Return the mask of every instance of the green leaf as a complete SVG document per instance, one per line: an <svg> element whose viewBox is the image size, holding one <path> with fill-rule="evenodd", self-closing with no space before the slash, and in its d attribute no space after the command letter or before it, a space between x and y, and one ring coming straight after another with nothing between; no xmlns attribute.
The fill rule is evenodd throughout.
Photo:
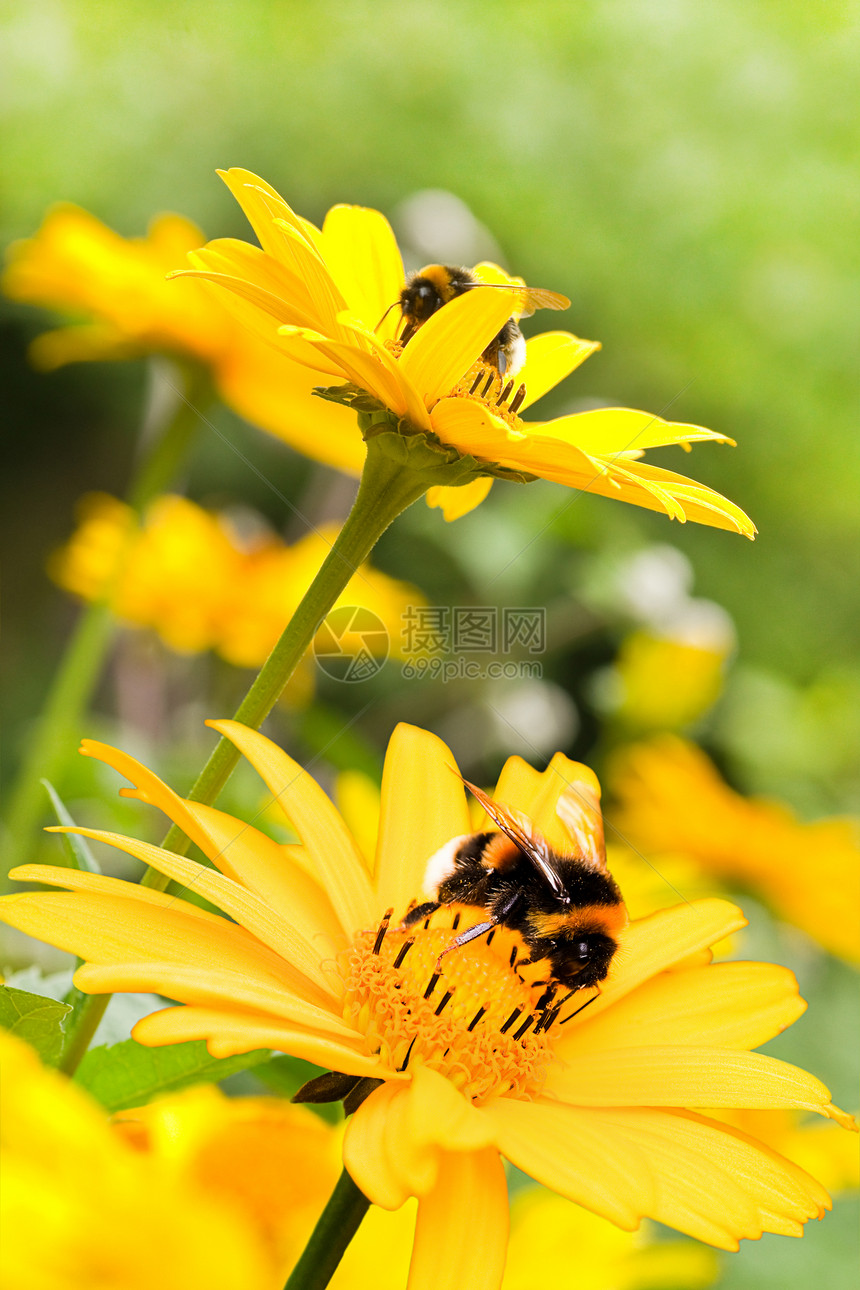
<svg viewBox="0 0 860 1290"><path fill-rule="evenodd" d="M0 1026L30 1044L39 1054L43 1062L48 1065L56 1065L60 1059L65 1041L64 1023L72 1010L68 1005L49 998L6 986L0 986Z"/></svg>
<svg viewBox="0 0 860 1290"><path fill-rule="evenodd" d="M147 1048L130 1039L114 1045L97 1047L87 1052L75 1074L75 1080L111 1112L143 1104L160 1095L179 1090L193 1084L217 1082L237 1072L267 1061L270 1056L269 1050L263 1049L223 1059L213 1058L208 1052L204 1041L193 1041L156 1048Z"/></svg>
<svg viewBox="0 0 860 1290"><path fill-rule="evenodd" d="M84 837L73 834L60 834L67 867L100 874L100 867ZM46 779L41 780L49 797L59 824L71 828L76 827L75 822L52 784Z"/></svg>

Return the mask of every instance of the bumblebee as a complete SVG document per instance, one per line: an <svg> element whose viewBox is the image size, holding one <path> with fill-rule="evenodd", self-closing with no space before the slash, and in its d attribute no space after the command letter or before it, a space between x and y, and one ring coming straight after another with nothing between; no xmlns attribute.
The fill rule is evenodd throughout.
<svg viewBox="0 0 860 1290"><path fill-rule="evenodd" d="M562 794L556 811L576 843L576 851L555 852L527 818L491 800L479 789L464 781L498 829L453 838L428 860L424 888L434 898L408 912L403 925L409 927L446 905L459 904L481 908L486 917L454 938L443 952L443 956L500 926L519 934L529 954L515 965L547 963L547 983L575 991L596 985L605 978L617 948L617 936L629 920L620 890L607 869L598 794L583 784Z"/></svg>
<svg viewBox="0 0 860 1290"><path fill-rule="evenodd" d="M425 322L446 303L476 287L486 286L515 293L511 317L483 353L484 362L497 369L501 377L514 377L523 365L526 354L525 339L518 325L518 318L531 315L537 308L566 309L571 303L565 296L548 290L520 285L482 282L469 268L438 265L427 265L411 276L402 290L398 301L405 326L399 340L405 345Z"/></svg>

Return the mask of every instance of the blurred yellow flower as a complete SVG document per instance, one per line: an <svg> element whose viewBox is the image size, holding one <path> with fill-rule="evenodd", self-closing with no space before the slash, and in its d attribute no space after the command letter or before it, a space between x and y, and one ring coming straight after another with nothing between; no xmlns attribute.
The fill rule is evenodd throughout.
<svg viewBox="0 0 860 1290"><path fill-rule="evenodd" d="M71 204L60 204L51 209L34 237L12 244L0 286L10 298L81 317L83 321L47 332L34 340L30 353L35 366L49 370L71 361L133 358L157 352L206 365L221 398L239 414L314 459L357 475L366 455L350 414L313 396L314 377L237 323L210 291L193 282L167 281L167 273L183 266L187 253L205 242L204 234L190 221L174 213L155 216L145 237L125 239L87 212Z"/></svg>
<svg viewBox="0 0 860 1290"><path fill-rule="evenodd" d="M829 951L854 963L860 963L860 838L856 821L836 818L802 824L784 804L742 797L727 785L705 753L680 737L668 735L624 750L618 755L611 784L619 803L618 824L622 832L650 856L674 855L687 858L721 879L738 883L761 895L779 916L803 929Z"/></svg>
<svg viewBox="0 0 860 1290"><path fill-rule="evenodd" d="M548 332L527 342L525 366L511 379L481 357L513 313L518 317L527 306L515 293L493 287L525 286L491 263L476 266L475 274L486 286L469 290L433 313L405 344L397 340L400 294L405 282L403 264L390 226L379 212L346 204L330 209L321 229L294 213L274 189L246 170L219 172L246 214L262 246L221 238L188 255L193 268L183 273L227 288L220 295L241 324L316 375L317 384L334 381L325 396L364 413L363 431L367 437L392 430L438 448L437 456L464 464L461 487L434 491L430 499L454 519L484 499L492 476L541 477L663 512L683 522L688 519L754 536L754 526L741 510L715 492L684 477L638 461L647 447L727 438L696 425L670 423L642 411L613 408L584 412L547 422L526 423L518 416L583 362L599 345L564 332Z"/></svg>
<svg viewBox="0 0 860 1290"><path fill-rule="evenodd" d="M284 1280L303 1250L340 1174L341 1134L307 1109L276 1098L227 1097L214 1087L205 1084L114 1116L114 1129L129 1145L161 1165L182 1191L207 1196L244 1220L255 1234L274 1269L272 1290L281 1290Z"/></svg>
<svg viewBox="0 0 860 1290"><path fill-rule="evenodd" d="M29 1046L0 1030L0 1151L3 1283L7 1290L100 1290L185 1290L203 1285L211 1290L277 1290L279 1266L270 1247L244 1209L215 1187L200 1185L175 1167L169 1150L141 1155L111 1129L101 1109L84 1092L56 1072L44 1069Z"/></svg>
<svg viewBox="0 0 860 1290"><path fill-rule="evenodd" d="M639 734L662 730L676 730L690 725L706 712L718 698L722 689L727 650L718 646L694 643L665 634L640 629L625 637L613 668L620 689L612 717L626 728Z"/></svg>
<svg viewBox="0 0 860 1290"><path fill-rule="evenodd" d="M113 612L125 622L155 630L170 649L187 654L212 649L235 666L261 666L294 613L336 537L337 527L327 525L288 546L256 521L246 535L227 515L211 512L180 496L164 495L151 504L141 521L128 506L104 494L90 494L81 502L79 526L67 545L54 555L48 570L61 587L90 602L107 593ZM375 615L385 627L393 654L402 646L401 617L408 607L426 603L420 591L365 565L357 571L334 606L361 606Z"/></svg>
<svg viewBox="0 0 860 1290"><path fill-rule="evenodd" d="M30 353L35 365L48 370L74 360L131 358L154 351L176 353L209 363L217 361L230 344L236 328L225 311L213 307L206 294L192 283L183 283L178 293L165 275L182 263L184 256L205 241L202 232L190 221L176 214L162 214L153 219L145 238L124 239L84 210L68 203L52 207L35 237L11 245L1 288L13 299L80 315L89 320L45 333L35 340Z"/></svg>
<svg viewBox="0 0 860 1290"><path fill-rule="evenodd" d="M78 830L125 851L208 899L226 918L161 892L99 875L40 865L19 867L12 877L67 889L9 895L0 902L3 920L83 958L74 980L84 992L155 991L179 1002L139 1021L134 1037L151 1047L202 1037L216 1057L272 1046L341 1072L359 1104L344 1136L344 1162L356 1184L376 1205L395 1210L412 1194L419 1198L411 1290L446 1284L498 1287L505 1258L509 1206L501 1155L552 1189L630 1231L647 1215L725 1250L769 1230L795 1236L830 1205L826 1191L809 1175L756 1140L691 1108L792 1108L814 1111L854 1128L817 1079L796 1067L750 1051L796 1020L804 1008L791 972L766 963L710 963L709 946L745 923L739 909L719 899L686 903L630 923L596 1002L564 1024L538 980L542 968L513 962L523 943L505 928L474 941L435 969L457 916L465 929L483 916L475 906L444 907L416 928L396 924L422 889L428 854L472 828L464 790L449 750L432 734L401 724L391 738L383 776L379 834L373 874L337 811L309 774L263 736L230 720L211 723L246 755L291 821L302 843L283 846L221 811L182 799L127 754L87 740L81 750L111 765L133 783L122 792L165 810L217 869L118 834ZM527 816L554 847L575 845L555 807L570 786L594 800L599 790L592 772L558 754L542 774L512 757L502 771L496 798Z"/></svg>

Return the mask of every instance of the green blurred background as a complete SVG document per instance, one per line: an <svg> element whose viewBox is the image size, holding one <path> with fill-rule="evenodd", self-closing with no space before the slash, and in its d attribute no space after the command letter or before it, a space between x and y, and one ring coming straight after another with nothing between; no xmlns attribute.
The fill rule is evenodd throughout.
<svg viewBox="0 0 860 1290"><path fill-rule="evenodd" d="M376 562L443 603L547 603L560 626L548 675L577 705L562 742L575 756L600 753L599 706L584 679L610 663L629 621L606 608L593 588L643 548L670 544L691 563L697 594L723 604L736 625L739 653L726 693L702 736L732 780L748 791L780 794L805 816L860 808L860 666L857 659L860 444L857 422L858 251L857 102L860 14L856 6L812 0L801 6L736 0L615 0L606 3L342 2L32 0L0 7L2 156L0 168L0 239L31 235L54 200L76 201L125 235L140 235L154 212L173 209L194 218L209 236L249 236L241 214L213 170L238 165L257 171L314 220L339 200L376 205L408 233L408 198L429 187L454 193L494 236L507 269L572 297L562 324L604 347L544 408L544 415L609 401L720 429L739 444L649 453L649 459L710 484L749 511L761 531L756 542L538 483L523 489L498 484L481 510L451 527L419 504L378 547ZM2 514L6 593L7 770L26 737L76 611L43 574L46 555L71 532L75 499L95 487L121 494L128 478L146 379L144 363L76 365L44 377L28 370L24 349L47 319L6 301L2 306L6 494ZM506 742L486 713L500 699L451 686L446 692L387 681L359 717L365 697L330 684L311 711L281 722L300 753L373 769L393 723L404 717L434 725L487 780L516 741ZM853 1285L850 1205L799 1243L771 1238L726 1261L725 1286ZM201 438L185 484L190 496L206 501L240 497L285 528L284 506L214 435ZM306 499L324 474L219 409L216 425L290 499ZM820 999L839 998L835 1016L850 1026L849 983L836 968ZM219 703L226 712L248 679L220 679ZM846 1069L843 1053L821 1075L840 1083ZM193 682L181 679L200 707L206 682ZM192 777L185 745L177 788Z"/></svg>

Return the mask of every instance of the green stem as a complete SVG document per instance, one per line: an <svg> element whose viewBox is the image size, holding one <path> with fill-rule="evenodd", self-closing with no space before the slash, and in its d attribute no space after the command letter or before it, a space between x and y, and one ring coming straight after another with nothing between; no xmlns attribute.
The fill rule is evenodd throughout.
<svg viewBox="0 0 860 1290"><path fill-rule="evenodd" d="M325 1208L303 1253L286 1283L285 1290L324 1290L334 1273L349 1243L355 1234L371 1203L344 1170Z"/></svg>
<svg viewBox="0 0 860 1290"><path fill-rule="evenodd" d="M358 492L350 514L313 582L235 714L233 719L257 730L281 694L329 611L385 530L398 515L427 491L428 483L421 473L409 470L377 448L372 438ZM188 795L191 801L213 804L237 762L240 754L230 741L222 737ZM191 844L176 824L166 834L162 847L184 855ZM142 880L144 885L163 891L169 880L150 868Z"/></svg>
<svg viewBox="0 0 860 1290"><path fill-rule="evenodd" d="M71 1076L86 1053L111 999L112 995L83 995L78 991L73 991L76 996L73 1027L68 1036L65 1047L58 1065L60 1071Z"/></svg>
<svg viewBox="0 0 860 1290"><path fill-rule="evenodd" d="M110 587L99 600L87 606L81 612L52 683L34 733L9 796L5 817L7 834L3 872L25 862L31 853L37 828L45 810L46 800L41 778L54 782L69 752L70 745L80 737L82 721L115 634L116 623L108 607ZM160 433L149 427L150 445L146 445L127 495L130 504L139 511L171 482L186 454L200 417L194 403L208 396L197 372L186 375L187 398L181 398L167 411L170 418Z"/></svg>

